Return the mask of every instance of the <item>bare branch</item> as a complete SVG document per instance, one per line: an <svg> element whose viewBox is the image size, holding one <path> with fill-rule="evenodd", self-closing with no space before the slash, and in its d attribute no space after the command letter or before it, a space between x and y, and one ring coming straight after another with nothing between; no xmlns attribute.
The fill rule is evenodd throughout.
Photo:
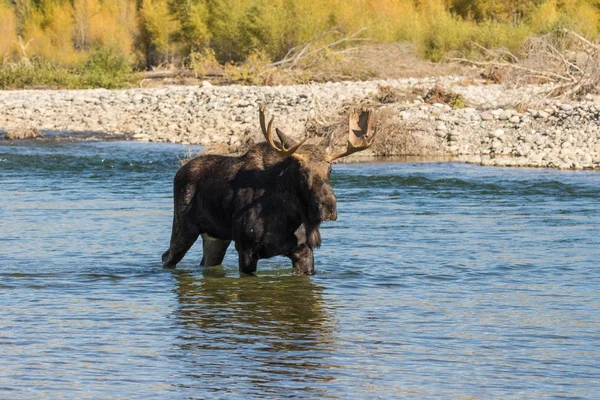
<svg viewBox="0 0 600 400"><path fill-rule="evenodd" d="M349 36L344 36L315 50L309 51L312 46L319 40L330 34L335 33L339 35L342 35L341 31L336 27L322 32L311 39L300 47L299 45L291 48L283 59L269 65L275 67L282 67L293 68L297 65L299 61L312 57L347 42L369 41L372 39L366 38L362 38L356 37L368 28L364 27Z"/></svg>
<svg viewBox="0 0 600 400"><path fill-rule="evenodd" d="M575 37L576 38L587 45L592 47L597 50L600 50L600 46L597 46L599 45L593 43L587 39L573 31L565 28L561 30L565 33Z"/></svg>
<svg viewBox="0 0 600 400"><path fill-rule="evenodd" d="M30 59L27 53L27 49L31 43L34 39L33 38L29 40L26 44L23 43L23 39L19 34L17 44L19 45L22 55L22 61L27 64L30 64Z"/></svg>
<svg viewBox="0 0 600 400"><path fill-rule="evenodd" d="M322 32L312 38L307 42L303 44L301 49L297 53L297 49L301 46L295 46L291 48L283 59L273 63L269 66L279 66L287 64L292 63L300 57L306 50L311 45L316 41L321 38L330 33L336 32L339 33L339 27L335 27L330 29L329 29Z"/></svg>
<svg viewBox="0 0 600 400"><path fill-rule="evenodd" d="M483 67L485 66L500 67L520 70L534 74L543 76L550 77L563 81L572 82L573 79L559 74L547 71L543 71L537 70L519 65L506 62L486 62L470 60L465 58L447 58L447 60L452 61L465 63Z"/></svg>

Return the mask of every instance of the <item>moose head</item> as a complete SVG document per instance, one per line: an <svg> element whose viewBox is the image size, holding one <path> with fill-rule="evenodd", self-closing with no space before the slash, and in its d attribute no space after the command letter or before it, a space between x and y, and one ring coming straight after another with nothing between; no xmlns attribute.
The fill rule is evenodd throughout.
<svg viewBox="0 0 600 400"><path fill-rule="evenodd" d="M346 151L333 153L333 132L317 145L305 144L306 138L297 143L278 128L274 129L280 142L278 146L273 139L273 128L274 116L266 125L265 107L263 103L259 107L259 119L262 132L267 142L271 148L283 157L293 157L301 167L303 181L306 189L310 192L308 197L312 203L313 210L318 211L319 221L335 221L337 217L336 197L330 184L330 176L332 164L335 160L369 148L374 143L375 133L371 129L373 111L350 112L348 118L348 137Z"/></svg>
<svg viewBox="0 0 600 400"><path fill-rule="evenodd" d="M244 155L237 157L213 155L199 155L178 170L174 182L174 217L170 248L163 255L163 266L174 268L201 234L203 239L203 256L201 264L207 266L221 264L230 242L234 241L239 257L240 272L250 274L256 272L258 260L281 254L291 259L295 272L301 274L314 274L313 248L320 246L321 241L319 227L322 221L335 221L337 217L336 198L330 183L331 165L335 160L366 149L373 144L376 133L371 129L372 111L350 112L347 145L345 151L335 152L331 135L319 144L309 144L306 139L297 142L274 126L274 116L267 122L265 105L259 105L259 118L261 130L267 142L252 146Z"/></svg>

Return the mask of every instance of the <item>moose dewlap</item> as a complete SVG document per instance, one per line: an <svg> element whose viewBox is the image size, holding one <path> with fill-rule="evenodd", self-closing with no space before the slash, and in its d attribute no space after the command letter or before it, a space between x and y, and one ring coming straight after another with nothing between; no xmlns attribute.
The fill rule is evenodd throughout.
<svg viewBox="0 0 600 400"><path fill-rule="evenodd" d="M260 126L266 141L253 146L245 154L238 157L215 155L199 155L180 168L174 177L174 214L170 247L162 256L163 267L175 267L199 237L203 240L202 266L220 265L232 240L238 253L240 273L253 274L260 259L281 255L290 258L296 274L311 275L315 273L313 249L321 244L319 228L322 221L337 220L336 198L330 183L331 164L334 160L368 148L373 144L375 133L371 128L373 111L353 112L349 113L349 127L347 150L337 153L332 152L332 137L328 138L319 145L306 144L306 139L296 142L275 127L279 142L273 138L273 117L266 125L265 108L263 104L259 108Z"/></svg>

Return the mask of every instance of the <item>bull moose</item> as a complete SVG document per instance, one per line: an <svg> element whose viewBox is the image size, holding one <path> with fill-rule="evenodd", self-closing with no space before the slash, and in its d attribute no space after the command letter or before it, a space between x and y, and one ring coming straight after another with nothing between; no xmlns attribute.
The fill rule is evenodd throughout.
<svg viewBox="0 0 600 400"><path fill-rule="evenodd" d="M295 273L305 275L315 274L313 249L321 244L319 228L322 221L335 221L337 217L336 198L330 183L331 164L335 160L368 148L373 144L376 133L371 130L372 111L350 112L347 148L342 152L333 152L331 136L319 145L305 144L307 138L297 143L277 128L278 144L273 137L273 116L267 125L265 119L265 106L261 104L258 109L261 129L266 141L253 146L242 156L199 155L180 168L174 177L174 214L170 247L162 256L163 267L175 267L201 234L203 242L202 266L220 265L232 240L238 253L240 273L254 275L259 260L282 254L291 259Z"/></svg>

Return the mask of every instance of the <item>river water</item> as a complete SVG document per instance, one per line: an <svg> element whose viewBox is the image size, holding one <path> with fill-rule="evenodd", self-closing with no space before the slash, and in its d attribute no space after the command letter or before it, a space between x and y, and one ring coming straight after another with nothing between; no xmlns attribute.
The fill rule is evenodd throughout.
<svg viewBox="0 0 600 400"><path fill-rule="evenodd" d="M171 181L187 146L125 142L65 142L1 143L0 149L0 399L214 399L284 398L305 399L437 398L449 399L600 398L600 176L599 172L488 168L456 163L382 163L335 165L331 179L338 198L339 220L322 225L323 246L316 252L317 276L293 277L287 258L260 261L258 277L239 277L236 253L231 247L222 267L200 268L201 248L198 242L175 271L162 269L159 258L168 245L172 212Z"/></svg>

